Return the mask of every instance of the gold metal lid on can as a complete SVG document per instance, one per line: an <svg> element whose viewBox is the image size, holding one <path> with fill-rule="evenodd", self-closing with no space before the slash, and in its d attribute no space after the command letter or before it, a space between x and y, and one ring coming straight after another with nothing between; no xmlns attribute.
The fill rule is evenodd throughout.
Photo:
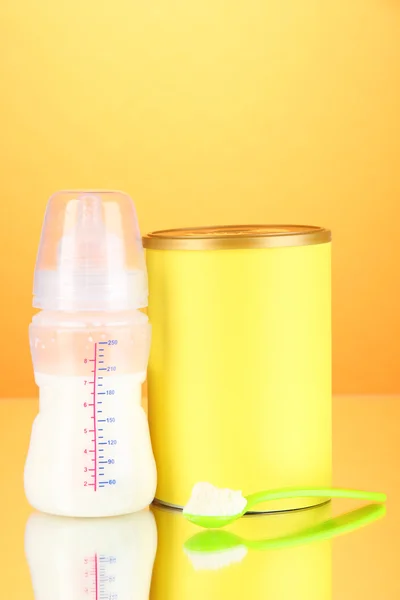
<svg viewBox="0 0 400 600"><path fill-rule="evenodd" d="M331 241L331 231L321 227L301 225L229 225L223 226L175 229L157 231L150 233L143 238L143 244L146 249L169 250L202 250L237 249L249 249L300 246L327 243Z"/></svg>

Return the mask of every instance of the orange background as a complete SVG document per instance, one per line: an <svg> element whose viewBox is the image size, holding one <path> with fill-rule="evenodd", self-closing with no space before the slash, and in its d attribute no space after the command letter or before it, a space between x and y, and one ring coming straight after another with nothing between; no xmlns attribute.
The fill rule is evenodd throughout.
<svg viewBox="0 0 400 600"><path fill-rule="evenodd" d="M52 2L25 0L3 0L0 5L0 199L1 215L0 236L2 368L0 396L35 395L26 329L31 317L32 274L45 204L51 192L64 188L115 188L125 190L135 198L142 230L180 226L229 223L285 222L319 224L331 227L334 233L333 298L334 354L334 392L339 393L395 393L400 391L398 344L400 337L400 292L398 235L400 204L400 3L390 0L246 0L199 0L137 0Z"/></svg>

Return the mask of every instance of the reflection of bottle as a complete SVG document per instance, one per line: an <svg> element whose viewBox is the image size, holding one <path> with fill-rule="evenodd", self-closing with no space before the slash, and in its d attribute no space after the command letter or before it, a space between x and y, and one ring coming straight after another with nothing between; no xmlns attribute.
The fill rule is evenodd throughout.
<svg viewBox="0 0 400 600"><path fill-rule="evenodd" d="M202 531L185 520L180 512L156 507L151 507L156 519L158 532L158 550L153 573L150 600L174 600L178 598L194 600L217 598L232 600L242 600L246 598L257 600L332 600L331 580L331 541L323 541L301 546L250 552L243 546L236 546L211 555L195 556L184 548L185 541ZM228 532L246 540L255 540L288 536L329 519L331 504L306 510L244 517L219 533Z"/></svg>
<svg viewBox="0 0 400 600"><path fill-rule="evenodd" d="M137 309L147 306L147 278L142 245L134 207L130 198L124 194L113 192L79 193L64 192L53 195L48 204L35 271L34 306L43 310L34 316L29 330L35 378L40 391L40 411L34 423L25 471L25 489L29 502L39 510L57 515L87 517L115 516L143 509L153 500L156 484L156 473L146 416L141 406L141 385L145 381L150 342L150 327L147 316Z"/></svg>
<svg viewBox="0 0 400 600"><path fill-rule="evenodd" d="M35 600L148 600L150 584L157 543L157 530L154 518L151 512L146 510L128 516L105 519L70 519L34 513L28 520L25 536L25 550L31 574Z"/></svg>

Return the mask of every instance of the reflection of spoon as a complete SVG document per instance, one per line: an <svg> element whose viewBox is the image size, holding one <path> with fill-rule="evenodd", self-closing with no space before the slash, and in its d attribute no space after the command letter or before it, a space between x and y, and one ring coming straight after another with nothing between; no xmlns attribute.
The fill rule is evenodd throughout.
<svg viewBox="0 0 400 600"><path fill-rule="evenodd" d="M352 531L368 524L384 516L386 512L385 505L369 505L359 509L349 512L319 524L282 537L262 540L246 540L232 533L224 531L208 531L199 533L189 538L184 544L184 550L192 561L195 567L217 568L242 559L247 554L247 549L258 550L280 549L328 539ZM225 557L228 558L228 552L235 550L237 557L232 553L231 557L224 565L219 558L220 553L225 553ZM240 559L237 551L240 547L242 550ZM209 556L207 561L203 560L205 556ZM208 566L213 564L213 556L215 566Z"/></svg>
<svg viewBox="0 0 400 600"><path fill-rule="evenodd" d="M300 489L302 488L288 488L286 489L268 490L252 494L246 497L247 502L242 511L238 514L226 516L207 516L183 512L184 517L196 525L206 528L218 528L223 527L233 522L251 510L257 504L275 500L298 498L303 497L340 498L357 499L380 503L386 501L386 494L370 492L357 490L326 488Z"/></svg>

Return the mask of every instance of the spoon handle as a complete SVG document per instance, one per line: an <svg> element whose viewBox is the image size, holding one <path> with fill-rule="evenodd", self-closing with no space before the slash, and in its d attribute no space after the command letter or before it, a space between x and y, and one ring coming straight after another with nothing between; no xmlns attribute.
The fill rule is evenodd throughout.
<svg viewBox="0 0 400 600"><path fill-rule="evenodd" d="M284 488L286 489L268 490L252 494L246 497L247 500L246 511L248 511L257 504L269 501L305 497L337 498L358 499L378 503L382 503L386 501L386 494L380 493L349 489L327 488Z"/></svg>

